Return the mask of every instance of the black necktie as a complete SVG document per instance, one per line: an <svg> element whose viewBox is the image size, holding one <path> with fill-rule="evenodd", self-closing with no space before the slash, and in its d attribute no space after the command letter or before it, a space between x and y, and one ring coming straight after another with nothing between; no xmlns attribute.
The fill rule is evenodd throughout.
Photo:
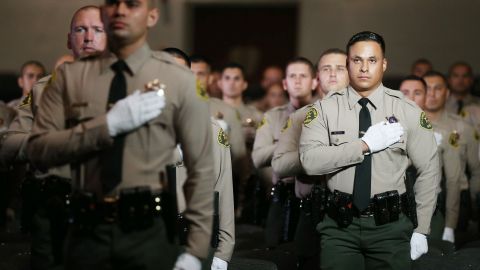
<svg viewBox="0 0 480 270"><path fill-rule="evenodd" d="M117 135L114 139L113 147L106 149L102 159L102 177L103 193L106 194L115 188L122 180L123 157L124 139L125 139L124 135ZM110 87L107 105L107 111L119 100L125 98L127 93L127 84L124 72L128 71L128 67L123 60L119 60L110 66L115 73L110 86Z"/></svg>
<svg viewBox="0 0 480 270"><path fill-rule="evenodd" d="M354 183L353 198L353 202L357 209L361 211L368 207L370 201L371 181L371 155L365 155L363 162L357 165L355 171ZM359 136L361 139L367 130L371 125L371 120L370 113L367 107L369 100L366 98L360 98L359 103L362 107L359 114Z"/></svg>
<svg viewBox="0 0 480 270"><path fill-rule="evenodd" d="M457 114L460 115L463 109L464 105L464 104L463 100L458 100L457 103L458 107L457 110Z"/></svg>

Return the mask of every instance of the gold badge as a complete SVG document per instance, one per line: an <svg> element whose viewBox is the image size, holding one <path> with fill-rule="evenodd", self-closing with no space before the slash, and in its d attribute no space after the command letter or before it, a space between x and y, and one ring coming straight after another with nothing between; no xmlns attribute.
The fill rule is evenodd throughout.
<svg viewBox="0 0 480 270"><path fill-rule="evenodd" d="M223 130L224 129L220 128L217 137L218 143L223 146L228 148L229 146L230 148L230 144L228 140L228 136L226 134Z"/></svg>
<svg viewBox="0 0 480 270"><path fill-rule="evenodd" d="M198 80L196 80L196 93L199 98L200 96L200 99L205 100L205 101L209 99L209 97L205 87L201 85L200 81Z"/></svg>
<svg viewBox="0 0 480 270"><path fill-rule="evenodd" d="M259 124L258 123L257 129L258 129L265 125L267 122L265 117L264 116Z"/></svg>
<svg viewBox="0 0 480 270"><path fill-rule="evenodd" d="M313 107L311 108L310 108L305 117L304 122L303 120L304 125L307 125L311 123L314 119L318 117L318 111Z"/></svg>
<svg viewBox="0 0 480 270"><path fill-rule="evenodd" d="M468 113L463 109L457 114L459 115L463 118L466 118Z"/></svg>
<svg viewBox="0 0 480 270"><path fill-rule="evenodd" d="M455 129L449 136L449 140L448 138L450 145L452 145L453 147L457 147L459 146L458 142L459 144L460 135Z"/></svg>
<svg viewBox="0 0 480 270"><path fill-rule="evenodd" d="M426 112L422 112L420 116L420 126L428 130L432 130L432 126L425 113Z"/></svg>
<svg viewBox="0 0 480 270"><path fill-rule="evenodd" d="M292 123L292 121L290 117L285 124L281 131L282 133L287 130L287 129L291 127Z"/></svg>
<svg viewBox="0 0 480 270"><path fill-rule="evenodd" d="M147 82L144 87L146 92L149 91L156 91L158 96L164 96L165 94L166 85L162 83L160 83L159 79L154 79L154 80Z"/></svg>
<svg viewBox="0 0 480 270"><path fill-rule="evenodd" d="M22 101L19 105L19 108L30 105L32 102L33 95L31 90L29 93Z"/></svg>

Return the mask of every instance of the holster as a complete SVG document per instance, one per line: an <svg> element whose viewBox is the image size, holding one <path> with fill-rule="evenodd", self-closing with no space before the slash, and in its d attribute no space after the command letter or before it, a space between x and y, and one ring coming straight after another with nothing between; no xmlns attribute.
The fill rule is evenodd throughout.
<svg viewBox="0 0 480 270"><path fill-rule="evenodd" d="M214 195L214 208L213 223L212 236L211 243L211 247L215 249L218 247L220 239L219 238L220 228L219 209L219 192L215 190Z"/></svg>
<svg viewBox="0 0 480 270"><path fill-rule="evenodd" d="M353 203L353 195L336 190L327 198L329 207L328 212L329 216L335 220L340 228L346 228L352 223L353 219L353 209L352 211Z"/></svg>
<svg viewBox="0 0 480 270"><path fill-rule="evenodd" d="M313 185L311 193L311 209L312 207L311 213L312 221L316 224L322 221L326 212L328 208L328 193L329 193L325 182L323 181Z"/></svg>
<svg viewBox="0 0 480 270"><path fill-rule="evenodd" d="M377 194L375 194L373 199L375 224L378 226L397 221L399 219L400 211L400 197L397 191L389 191Z"/></svg>

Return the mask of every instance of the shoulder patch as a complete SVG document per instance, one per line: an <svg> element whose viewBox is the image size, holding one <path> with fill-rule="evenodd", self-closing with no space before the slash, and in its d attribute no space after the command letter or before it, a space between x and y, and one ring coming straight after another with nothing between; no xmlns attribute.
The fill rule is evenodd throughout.
<svg viewBox="0 0 480 270"><path fill-rule="evenodd" d="M220 128L218 132L217 139L218 143L223 146L227 148L231 146L230 145L227 134L226 134L222 128Z"/></svg>
<svg viewBox="0 0 480 270"><path fill-rule="evenodd" d="M420 125L420 126L428 130L432 130L432 126L425 113L425 112L422 111L420 115L420 121L419 119Z"/></svg>
<svg viewBox="0 0 480 270"><path fill-rule="evenodd" d="M261 128L263 126L267 123L266 118L265 116L264 116L259 124L258 123L257 129Z"/></svg>
<svg viewBox="0 0 480 270"><path fill-rule="evenodd" d="M32 102L33 95L31 90L28 95L24 98L23 99L21 103L20 103L18 107L20 108L26 106L30 105Z"/></svg>
<svg viewBox="0 0 480 270"><path fill-rule="evenodd" d="M460 135L455 129L449 136L448 140L450 145L452 145L453 147L457 147L459 146L458 142L459 144Z"/></svg>
<svg viewBox="0 0 480 270"><path fill-rule="evenodd" d="M207 92L204 86L202 86L199 80L196 80L196 93L199 98L205 101L209 99L208 93Z"/></svg>
<svg viewBox="0 0 480 270"><path fill-rule="evenodd" d="M315 107L311 107L306 114L304 121L303 120L304 125L307 125L311 123L314 119L318 117L318 112Z"/></svg>
<svg viewBox="0 0 480 270"><path fill-rule="evenodd" d="M287 129L291 127L292 123L292 119L289 117L287 121L281 131L282 133L287 130Z"/></svg>

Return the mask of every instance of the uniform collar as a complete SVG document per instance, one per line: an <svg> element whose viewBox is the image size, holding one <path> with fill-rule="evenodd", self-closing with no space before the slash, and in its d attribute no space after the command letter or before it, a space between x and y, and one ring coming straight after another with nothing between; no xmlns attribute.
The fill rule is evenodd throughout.
<svg viewBox="0 0 480 270"><path fill-rule="evenodd" d="M287 105L286 110L288 114L290 114L296 111L297 110L293 105L293 104L289 102Z"/></svg>
<svg viewBox="0 0 480 270"><path fill-rule="evenodd" d="M370 105L376 110L381 104L382 103L385 90L383 84L380 84L378 88L373 91L368 97ZM347 97L349 105L349 109L351 110L355 108L355 106L362 97L351 86L348 86L347 91Z"/></svg>
<svg viewBox="0 0 480 270"><path fill-rule="evenodd" d="M151 49L147 43L146 43L125 59L125 61L130 71L132 76L136 74L147 60L151 57L152 53ZM108 70L110 70L110 66L119 59L112 53L110 53L109 57L103 59L101 66L101 74Z"/></svg>

